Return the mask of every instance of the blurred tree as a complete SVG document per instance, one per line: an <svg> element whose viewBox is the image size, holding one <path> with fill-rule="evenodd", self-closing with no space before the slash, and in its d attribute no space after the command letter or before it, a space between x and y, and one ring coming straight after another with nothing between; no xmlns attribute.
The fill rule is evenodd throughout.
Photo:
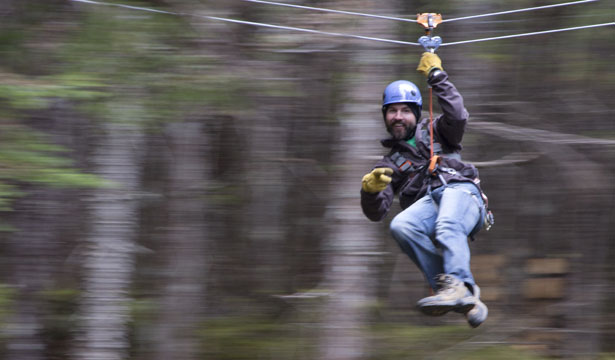
<svg viewBox="0 0 615 360"><path fill-rule="evenodd" d="M138 127L128 124L109 123L103 127L92 158L94 171L100 176L117 184L114 188L96 190L88 201L90 222L86 246L82 254L83 262L82 294L80 304L81 319L74 356L78 358L101 359L121 359L126 358L129 348L127 324L129 320L129 294L134 268L134 257L136 246L134 242L137 221L136 217L140 172L140 151L134 151L141 146L142 132Z"/></svg>
<svg viewBox="0 0 615 360"><path fill-rule="evenodd" d="M210 244L212 240L207 221L206 211L208 203L203 193L211 183L211 166L208 154L210 145L209 135L204 130L203 124L196 122L177 122L167 125L165 133L168 138L169 146L164 155L167 160L168 178L167 202L168 210L168 225L162 251L166 254L158 281L161 289L155 320L154 348L150 358L155 359L179 358L188 360L197 358L200 347L196 339L198 325L203 322L206 288L209 281L208 270L211 266L208 261L212 257Z"/></svg>
<svg viewBox="0 0 615 360"><path fill-rule="evenodd" d="M38 8L34 3L3 1L0 44L3 83L0 87L0 127L0 209L6 214L0 226L5 232L2 237L5 251L3 271L12 275L2 279L15 289L13 306L3 332L7 345L3 355L17 359L42 359L53 355L49 347L53 337L48 337L50 312L42 292L65 286L65 273L70 267L64 261L73 247L72 239L80 226L80 217L68 215L79 213L79 204L65 200L80 194L73 189L104 186L105 182L98 177L82 173L77 167L83 167L81 154L69 151L84 144L78 137L83 124L74 118L67 102L98 98L102 93L82 88L81 84L69 83L50 77L37 66L40 54L49 54L48 50L32 45L37 30L45 26L48 20L44 14L45 8Z"/></svg>
<svg viewBox="0 0 615 360"><path fill-rule="evenodd" d="M92 76L102 78L107 85L105 101L85 103L80 109L99 120L100 143L94 161L94 169L101 175L114 180L117 187L100 191L92 202L92 231L84 265L88 271L84 280L85 293L81 315L88 320L82 329L81 338L76 354L94 353L98 356L123 357L130 349L128 326L128 304L134 268L136 246L134 239L138 230L137 208L142 181L142 167L141 150L146 130L168 129L170 141L179 159L169 158L169 220L171 244L183 251L165 250L163 262L169 264L169 279L162 286L159 335L164 334L174 337L175 347L167 341L160 341L155 349L163 356L182 347L185 356L195 353L195 344L180 330L188 329L199 320L191 306L182 306L184 299L194 306L201 298L201 272L192 272L194 264L203 269L204 254L193 249L202 249L202 211L199 204L203 199L195 195L204 189L200 186L204 175L198 169L203 167L198 149L202 144L193 137L198 135L198 121L188 124L182 123L183 119L192 118L209 104L214 108L225 106L231 86L226 85L225 75L215 72L216 53L198 50L198 43L181 18L137 13L131 21L126 20L124 9L104 8L86 8L80 31L67 44L62 54L65 62L64 71L74 76ZM113 255L115 273L111 271L103 257ZM185 192L195 192L191 199L193 207L187 205ZM179 263L190 268L174 274ZM178 282L195 288L186 290ZM169 128L164 124L180 121ZM192 174L183 172L194 167ZM113 294L113 303L107 301ZM109 294L100 292L103 287Z"/></svg>
<svg viewBox="0 0 615 360"><path fill-rule="evenodd" d="M376 265L382 257L383 242L388 240L388 233L379 233L380 227L369 222L362 213L359 199L360 179L371 167L369 159L382 153L378 141L378 134L383 134L383 126L379 118L379 98L388 78L396 75L378 71L382 66L385 70L390 49L373 43L364 43L353 46L351 58L347 68L352 74L341 90L343 94L340 105L338 138L336 142L334 162L337 170L331 180L332 186L328 207L324 249L324 282L320 286L329 291L321 309L318 358L330 360L343 359L365 359L371 347L365 330L370 322L369 309L375 305L378 282ZM379 23L367 22L361 28L374 36L384 36L393 32L395 24L391 22ZM394 1L362 3L361 11L372 12L376 9L384 13L396 14ZM345 1L338 1L337 5L341 8L349 7Z"/></svg>

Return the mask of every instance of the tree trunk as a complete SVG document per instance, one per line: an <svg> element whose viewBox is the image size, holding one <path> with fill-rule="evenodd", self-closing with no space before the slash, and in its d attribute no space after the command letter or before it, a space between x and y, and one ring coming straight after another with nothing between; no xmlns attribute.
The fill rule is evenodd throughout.
<svg viewBox="0 0 615 360"><path fill-rule="evenodd" d="M84 267L83 287L80 308L80 325L74 359L102 360L127 359L129 347L128 322L130 318L130 298L129 294L134 268L135 235L137 223L137 204L136 193L139 188L140 174L140 157L138 152L142 136L140 130L134 126L109 123L104 126L100 141L93 155L94 173L112 182L114 187L96 190L89 202L90 227L87 242L87 247L83 255Z"/></svg>
<svg viewBox="0 0 615 360"><path fill-rule="evenodd" d="M389 76L396 76L389 72L384 79L376 69L386 69L385 63L390 50L373 43L356 43L351 66L355 69L353 76L343 91L344 107L339 115L340 127L336 162L341 170L333 180L331 201L327 213L328 229L325 247L325 285L329 293L322 310L322 326L319 345L320 359L331 360L365 359L369 354L369 334L365 334L365 328L369 325L368 312L376 297L377 283L375 264L381 254L382 244L390 239L388 233L379 232L381 226L369 222L362 213L359 194L361 177L373 166L373 157L383 154L378 141L384 134L379 107L379 99ZM390 22L377 27L371 23L366 27L371 36L381 36L385 33L393 33ZM388 3L371 1L365 8L377 9L385 14Z"/></svg>
<svg viewBox="0 0 615 360"><path fill-rule="evenodd" d="M284 246L287 235L284 222L287 187L289 182L283 167L283 161L287 156L286 145L287 133L286 124L273 114L274 110L280 108L274 105L269 109L272 113L266 117L253 122L248 130L249 135L249 153L246 166L250 197L246 215L247 223L247 239L249 239L250 252L246 262L252 265L251 269L244 269L251 273L254 289L267 291L282 292L284 287L285 261ZM257 113L267 113L267 111L258 109Z"/></svg>
<svg viewBox="0 0 615 360"><path fill-rule="evenodd" d="M10 297L11 310L1 331L7 351L0 350L0 358L25 360L44 359L66 355L67 349L70 345L68 330L61 327L66 319L59 314L57 308L50 307L50 301L59 299L55 295L67 294L62 290L69 289L74 272L69 268L66 253L74 248L73 240L82 225L82 203L75 201L69 202L75 195L75 191L32 185L24 185L24 190L28 195L16 201L13 208L1 222L5 225L9 224L15 228L14 232L1 235L2 240L6 238L1 262L2 282L7 284L14 292ZM52 108L29 119L30 125L35 129L49 136L50 142L76 151L70 155L78 163L80 159L78 152L84 144L80 135L84 125L72 117L71 112L60 102L56 102ZM64 121L68 117L72 121Z"/></svg>
<svg viewBox="0 0 615 360"><path fill-rule="evenodd" d="M209 239L204 213L206 200L202 196L209 165L205 151L209 143L207 136L203 133L201 123L172 123L166 127L171 149L167 154L169 183L168 217L169 219L168 234L162 247L162 252L166 259L163 271L163 286L160 301L153 358L162 360L173 359L197 359L198 345L196 334L197 326L202 319L207 278L207 254Z"/></svg>
<svg viewBox="0 0 615 360"><path fill-rule="evenodd" d="M361 176L370 169L366 156L380 153L376 139L369 145L364 141L377 133L382 123L366 115L372 110L366 103L359 100L358 94L378 94L381 83L359 78L348 98L357 103L347 103L347 111L342 116L341 134L344 138L339 149L340 157L338 162L344 171L335 178L331 203L327 212L327 219L330 223L325 252L325 284L330 292L323 313L321 348L322 359L363 359L367 351L367 337L363 332L367 319L368 306L373 302L377 286L375 272L373 266L385 236L378 232L379 225L370 223L361 212L359 193ZM362 144L361 149L357 149L356 144Z"/></svg>
<svg viewBox="0 0 615 360"><path fill-rule="evenodd" d="M7 248L9 255L9 272L11 276L8 282L15 290L14 303L4 334L7 340L6 359L32 360L45 359L46 345L43 336L45 316L48 310L44 304L42 291L51 289L57 276L61 257L60 244L57 240L56 226L61 220L62 211L61 192L45 189L43 190L31 190L29 196L16 204L15 215L12 222L18 229L10 237Z"/></svg>

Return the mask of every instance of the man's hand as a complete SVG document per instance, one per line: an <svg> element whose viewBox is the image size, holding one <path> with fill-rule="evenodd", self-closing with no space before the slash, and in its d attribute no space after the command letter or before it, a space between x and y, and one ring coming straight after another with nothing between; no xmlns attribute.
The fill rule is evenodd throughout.
<svg viewBox="0 0 615 360"><path fill-rule="evenodd" d="M418 66L417 71L424 74L427 78L432 71L437 69L439 70L443 70L441 61L439 57L434 53L424 52L421 58Z"/></svg>
<svg viewBox="0 0 615 360"><path fill-rule="evenodd" d="M362 180L362 188L365 192L372 193L377 193L383 191L393 179L389 176L393 174L393 169L389 168L377 168L372 171L364 176Z"/></svg>

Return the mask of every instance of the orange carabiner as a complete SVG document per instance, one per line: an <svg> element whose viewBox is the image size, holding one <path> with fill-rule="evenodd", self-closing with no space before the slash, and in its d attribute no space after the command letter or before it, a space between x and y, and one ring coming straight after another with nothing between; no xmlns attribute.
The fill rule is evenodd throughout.
<svg viewBox="0 0 615 360"><path fill-rule="evenodd" d="M433 174L437 169L437 168L441 161L441 157L437 155L435 155L431 157L428 169L430 174Z"/></svg>
<svg viewBox="0 0 615 360"><path fill-rule="evenodd" d="M442 23L442 16L441 14L431 13L420 13L422 14L417 14L417 22L425 28L427 32L431 31L431 29L436 28L438 24Z"/></svg>

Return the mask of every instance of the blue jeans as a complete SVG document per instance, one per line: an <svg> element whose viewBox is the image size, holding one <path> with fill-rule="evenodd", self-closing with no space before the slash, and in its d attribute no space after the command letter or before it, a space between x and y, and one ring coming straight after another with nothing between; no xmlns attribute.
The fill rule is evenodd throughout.
<svg viewBox="0 0 615 360"><path fill-rule="evenodd" d="M392 234L402 249L412 260L424 274L432 289L436 290L436 285L434 279L438 274L444 273L454 275L470 286L475 284L470 268L470 252L467 237L480 229L484 213L483 201L479 190L474 184L467 182L458 182L434 189L430 195L426 195L404 210L393 219L390 225Z"/></svg>

